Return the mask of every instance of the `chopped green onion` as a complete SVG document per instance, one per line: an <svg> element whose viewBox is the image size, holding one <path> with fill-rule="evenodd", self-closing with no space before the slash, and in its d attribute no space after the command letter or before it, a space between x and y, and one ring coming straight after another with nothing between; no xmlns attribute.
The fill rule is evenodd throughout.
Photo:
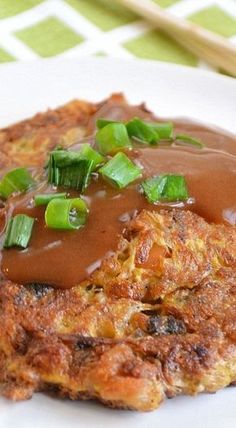
<svg viewBox="0 0 236 428"><path fill-rule="evenodd" d="M153 123L153 122L149 124L155 129L155 130L158 134L160 139L165 139L167 140L173 138L173 123L169 122L161 123Z"/></svg>
<svg viewBox="0 0 236 428"><path fill-rule="evenodd" d="M183 134L179 134L177 135L176 135L175 139L178 143L178 141L191 145L195 146L199 148L203 148L204 146L204 144L198 139L193 138L190 136Z"/></svg>
<svg viewBox="0 0 236 428"><path fill-rule="evenodd" d="M155 176L151 178L144 181L141 186L147 198L150 203L154 203L160 201L183 201L188 199L188 194L186 182L184 176L180 175L175 175L170 174L166 175Z"/></svg>
<svg viewBox="0 0 236 428"><path fill-rule="evenodd" d="M5 175L0 182L0 195L5 199L9 197L12 193L17 192L23 192L27 190L32 187L35 183L35 182L28 170L25 168L17 168L12 170Z"/></svg>
<svg viewBox="0 0 236 428"><path fill-rule="evenodd" d="M45 213L45 220L47 227L56 229L67 230L73 230L78 229L85 224L87 217L88 213L88 209L85 202L79 198L72 199L52 199L48 204Z"/></svg>
<svg viewBox="0 0 236 428"><path fill-rule="evenodd" d="M121 123L110 123L98 131L96 135L96 140L100 153L106 154L114 152L120 149L131 148L132 146L128 135L127 130L125 125Z"/></svg>
<svg viewBox="0 0 236 428"><path fill-rule="evenodd" d="M53 199L59 199L57 198L64 199L65 199L67 194L65 193L56 193L52 194L41 194L35 195L34 199L35 205L35 206L46 205Z"/></svg>
<svg viewBox="0 0 236 428"><path fill-rule="evenodd" d="M55 150L50 153L50 157L49 161L52 161L56 167L61 168L73 165L79 162L80 158L79 156L79 152L76 152L60 149L56 150Z"/></svg>
<svg viewBox="0 0 236 428"><path fill-rule="evenodd" d="M101 173L103 177L112 183L115 187L122 188L126 187L130 183L137 179L141 174L141 169L137 166L123 153L119 152L110 160L102 167L99 169L99 173Z"/></svg>
<svg viewBox="0 0 236 428"><path fill-rule="evenodd" d="M82 192L84 191L87 186L88 186L93 165L93 161L83 160L81 159L79 163L75 165L69 166L71 167L61 168L60 171L60 185L64 187L78 190Z"/></svg>
<svg viewBox="0 0 236 428"><path fill-rule="evenodd" d="M60 150L51 152L48 167L48 182L57 186L61 186L70 188L82 191L88 186L90 177L93 167L94 161L86 159L81 159L79 153L80 152L72 152L64 150Z"/></svg>
<svg viewBox="0 0 236 428"><path fill-rule="evenodd" d="M34 218L32 218L24 214L19 214L14 217L10 218L7 225L6 232L5 240L3 244L4 248L8 248L16 246L24 248L27 248L32 232L34 222Z"/></svg>
<svg viewBox="0 0 236 428"><path fill-rule="evenodd" d="M129 137L132 138L136 138L144 143L155 144L160 140L159 135L152 125L145 122L138 118L133 118L135 119L130 120L126 125Z"/></svg>
<svg viewBox="0 0 236 428"><path fill-rule="evenodd" d="M96 124L97 128L100 129L104 128L107 125L113 123L120 123L122 122L107 119L99 118L101 119L97 119Z"/></svg>
<svg viewBox="0 0 236 428"><path fill-rule="evenodd" d="M93 149L88 143L82 145L81 149L78 154L79 154L80 159L86 159L92 161L93 161L93 166L92 170L96 170L98 166L105 162L105 158L100 153Z"/></svg>

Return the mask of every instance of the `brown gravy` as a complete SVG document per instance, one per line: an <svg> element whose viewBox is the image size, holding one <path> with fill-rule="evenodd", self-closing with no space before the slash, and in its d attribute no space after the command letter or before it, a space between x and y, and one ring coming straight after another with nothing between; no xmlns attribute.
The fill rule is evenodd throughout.
<svg viewBox="0 0 236 428"><path fill-rule="evenodd" d="M26 284L34 282L52 285L61 288L68 288L81 282L95 269L99 266L101 261L106 255L115 250L118 238L125 226L125 221L144 208L152 210L159 210L161 205L150 205L139 191L138 182L121 191L113 188L100 178L95 177L83 196L89 205L89 216L86 225L78 231L59 231L46 228L44 221L44 207L33 207L33 193L9 199L8 208L8 216L18 213L25 213L36 218L35 224L29 247L25 250L13 249L2 251L1 271L3 276L13 281ZM175 123L176 132L187 133L202 139L206 147L201 150L195 148L179 146L150 148L139 146L127 154L136 162L143 167L143 176L146 177L163 173L180 173L185 175L192 200L179 208L189 209L200 215L210 222L222 223L236 225L236 138L213 129L203 127L197 124L180 122ZM119 110L118 114L111 109L100 113L99 117L112 117L118 119L126 119L135 115L147 116L147 113ZM4 238L3 230L5 218L0 221L0 242ZM90 130L93 131L93 122L90 122ZM80 196L75 191L71 196ZM43 193L41 188L37 193Z"/></svg>

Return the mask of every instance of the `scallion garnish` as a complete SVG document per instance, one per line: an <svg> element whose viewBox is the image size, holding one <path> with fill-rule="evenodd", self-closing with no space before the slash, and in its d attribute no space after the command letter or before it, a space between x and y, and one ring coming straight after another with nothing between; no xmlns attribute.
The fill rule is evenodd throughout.
<svg viewBox="0 0 236 428"><path fill-rule="evenodd" d="M72 199L52 199L48 204L45 213L45 220L47 227L55 229L68 230L73 230L78 229L85 224L87 217L88 213L88 209L85 202L79 198Z"/></svg>
<svg viewBox="0 0 236 428"><path fill-rule="evenodd" d="M175 136L176 143L180 142L184 142L182 143L186 144L195 146L199 148L203 148L204 146L204 145L200 140L184 134L179 134Z"/></svg>
<svg viewBox="0 0 236 428"><path fill-rule="evenodd" d="M130 138L135 138L142 142L150 144L157 144L160 138L158 133L152 125L146 122L145 122L138 118L135 118L126 123L126 127Z"/></svg>
<svg viewBox="0 0 236 428"><path fill-rule="evenodd" d="M155 130L158 134L160 139L168 140L173 138L173 123L169 122L157 123L153 123L153 122L149 124L155 129Z"/></svg>
<svg viewBox="0 0 236 428"><path fill-rule="evenodd" d="M49 183L59 186L66 187L77 190L82 191L86 188L89 182L91 171L92 173L94 161L93 160L83 159L80 158L79 152L72 152L64 150L58 150L50 153L50 157L48 165L48 179Z"/></svg>
<svg viewBox="0 0 236 428"><path fill-rule="evenodd" d="M24 214L19 214L9 219L6 230L6 234L3 246L4 248L8 248L16 246L24 248L27 248L32 232L34 222L34 218L28 216Z"/></svg>
<svg viewBox="0 0 236 428"><path fill-rule="evenodd" d="M151 144L157 144L160 139L164 139L167 140L172 138L173 134L173 125L171 122L161 123L146 122L138 118L134 118L126 124L126 125L130 138L135 138L143 142Z"/></svg>
<svg viewBox="0 0 236 428"><path fill-rule="evenodd" d="M60 169L60 185L64 187L78 190L82 192L84 191L87 186L88 186L93 165L93 161L84 160L80 160L76 165L73 165L69 167L63 168Z"/></svg>
<svg viewBox="0 0 236 428"><path fill-rule="evenodd" d="M98 131L96 135L96 140L98 147L99 151L103 154L113 153L121 149L130 148L132 147L131 142L128 135L127 130L125 125L121 123L110 123Z"/></svg>
<svg viewBox="0 0 236 428"><path fill-rule="evenodd" d="M13 193L18 192L23 192L27 190L32 187L35 183L35 182L28 170L25 168L17 168L10 171L4 176L0 182L0 196L1 196L6 199Z"/></svg>
<svg viewBox="0 0 236 428"><path fill-rule="evenodd" d="M188 192L186 182L184 176L178 175L167 174L165 175L155 176L146 180L141 184L141 188L142 188L146 197L150 203L154 203L159 201L161 202L165 201L170 202L179 201L183 201L188 199Z"/></svg>
<svg viewBox="0 0 236 428"><path fill-rule="evenodd" d="M123 153L119 152L110 160L102 167L99 169L99 173L106 179L112 183L116 187L120 188L120 189L125 187L130 183L137 179L141 174L141 169L136 165Z"/></svg>
<svg viewBox="0 0 236 428"><path fill-rule="evenodd" d="M58 150L55 150L50 153L50 157L49 162L51 161L56 167L60 168L70 166L76 164L80 160L79 153L79 152L70 151L61 149L56 149Z"/></svg>
<svg viewBox="0 0 236 428"><path fill-rule="evenodd" d="M96 170L98 166L105 162L105 158L98 152L91 147L90 144L84 143L86 144L83 144L80 151L78 152L80 160L81 159L86 159L92 161L93 161L93 166L92 170Z"/></svg>
<svg viewBox="0 0 236 428"><path fill-rule="evenodd" d="M122 122L107 119L99 118L101 119L97 119L96 124L97 128L100 129L104 128L107 125L113 123L120 123Z"/></svg>
<svg viewBox="0 0 236 428"><path fill-rule="evenodd" d="M34 199L35 205L35 206L46 205L53 199L65 199L67 194L65 193L55 193L53 194L41 194L35 195Z"/></svg>

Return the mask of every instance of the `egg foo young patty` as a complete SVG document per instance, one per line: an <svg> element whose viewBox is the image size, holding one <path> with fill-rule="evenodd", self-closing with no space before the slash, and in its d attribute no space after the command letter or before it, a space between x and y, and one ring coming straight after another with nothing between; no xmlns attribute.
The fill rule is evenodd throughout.
<svg viewBox="0 0 236 428"><path fill-rule="evenodd" d="M168 205L160 207L147 203L142 193L135 196L136 186L123 190L124 198L115 203L117 190L108 190L108 184L92 183L86 197L96 196L94 207L90 205L91 217L84 229L102 226L101 234L105 224L109 235L102 234L99 243L93 238L94 251L98 253L118 235L110 252L105 251L100 263L83 278L74 286L67 285L81 274L80 260L88 262L90 256L82 256L91 239L88 234L76 252L73 240L78 232L69 232L74 255L65 256L63 249L46 257L48 261L47 269L42 255L35 256L39 266L29 268L32 260L27 261L28 250L22 252L23 262L18 258L17 250L2 250L2 271L0 279L0 389L3 396L13 400L29 399L36 391L50 391L59 396L74 399L96 399L111 407L147 411L157 408L163 400L180 394L193 395L202 392L214 392L236 382L236 229L232 222L233 215L223 217L222 203L228 204L234 195L217 198L224 192L217 188L214 197L210 195L207 206L203 197L205 190L201 180L205 176L205 159L211 171L211 161L232 166L236 153L231 151L235 138L192 123L177 122L175 127L202 138L208 147L200 152L185 147L159 148L153 149L145 146L131 152L130 158L151 169L158 165L160 174L170 161L180 168L192 161L191 174L186 173L190 193L197 201L183 207ZM59 145L65 147L78 147L81 140L94 144L92 136L97 117L128 121L134 117L155 121L154 117L143 105L138 107L129 106L122 95L116 94L98 105L75 100L63 107L44 113L0 131L1 171L21 166L31 166L38 172L45 164L47 152ZM55 258L60 279L63 274L68 282L66 286L39 281L27 281L33 271L43 276L46 269L54 273L52 262ZM0 204L0 242L3 240L6 216L12 205L19 207L22 201L14 196ZM110 209L121 220L109 219L107 210L102 211L101 189L111 198ZM12 259L15 264L14 269L22 263L21 281L9 280L3 266L13 270ZM201 158L201 174L194 180L198 167ZM103 225L99 215L106 217ZM217 180L212 168L212 180ZM122 211L129 201L128 210ZM95 213L97 223L92 223ZM67 273L68 267L75 275ZM34 251L34 235L31 245ZM221 153L226 146L226 154Z"/></svg>

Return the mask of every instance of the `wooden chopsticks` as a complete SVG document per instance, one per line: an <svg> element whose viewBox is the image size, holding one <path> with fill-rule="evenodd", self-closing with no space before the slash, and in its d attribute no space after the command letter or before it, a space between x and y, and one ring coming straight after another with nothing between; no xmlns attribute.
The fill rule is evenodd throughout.
<svg viewBox="0 0 236 428"><path fill-rule="evenodd" d="M211 32L195 24L180 18L175 17L150 0L119 0L119 2L136 13L140 15L152 23L156 24L157 27L181 44L181 45L207 62L215 67L220 69L236 77L236 46L222 37Z"/></svg>

